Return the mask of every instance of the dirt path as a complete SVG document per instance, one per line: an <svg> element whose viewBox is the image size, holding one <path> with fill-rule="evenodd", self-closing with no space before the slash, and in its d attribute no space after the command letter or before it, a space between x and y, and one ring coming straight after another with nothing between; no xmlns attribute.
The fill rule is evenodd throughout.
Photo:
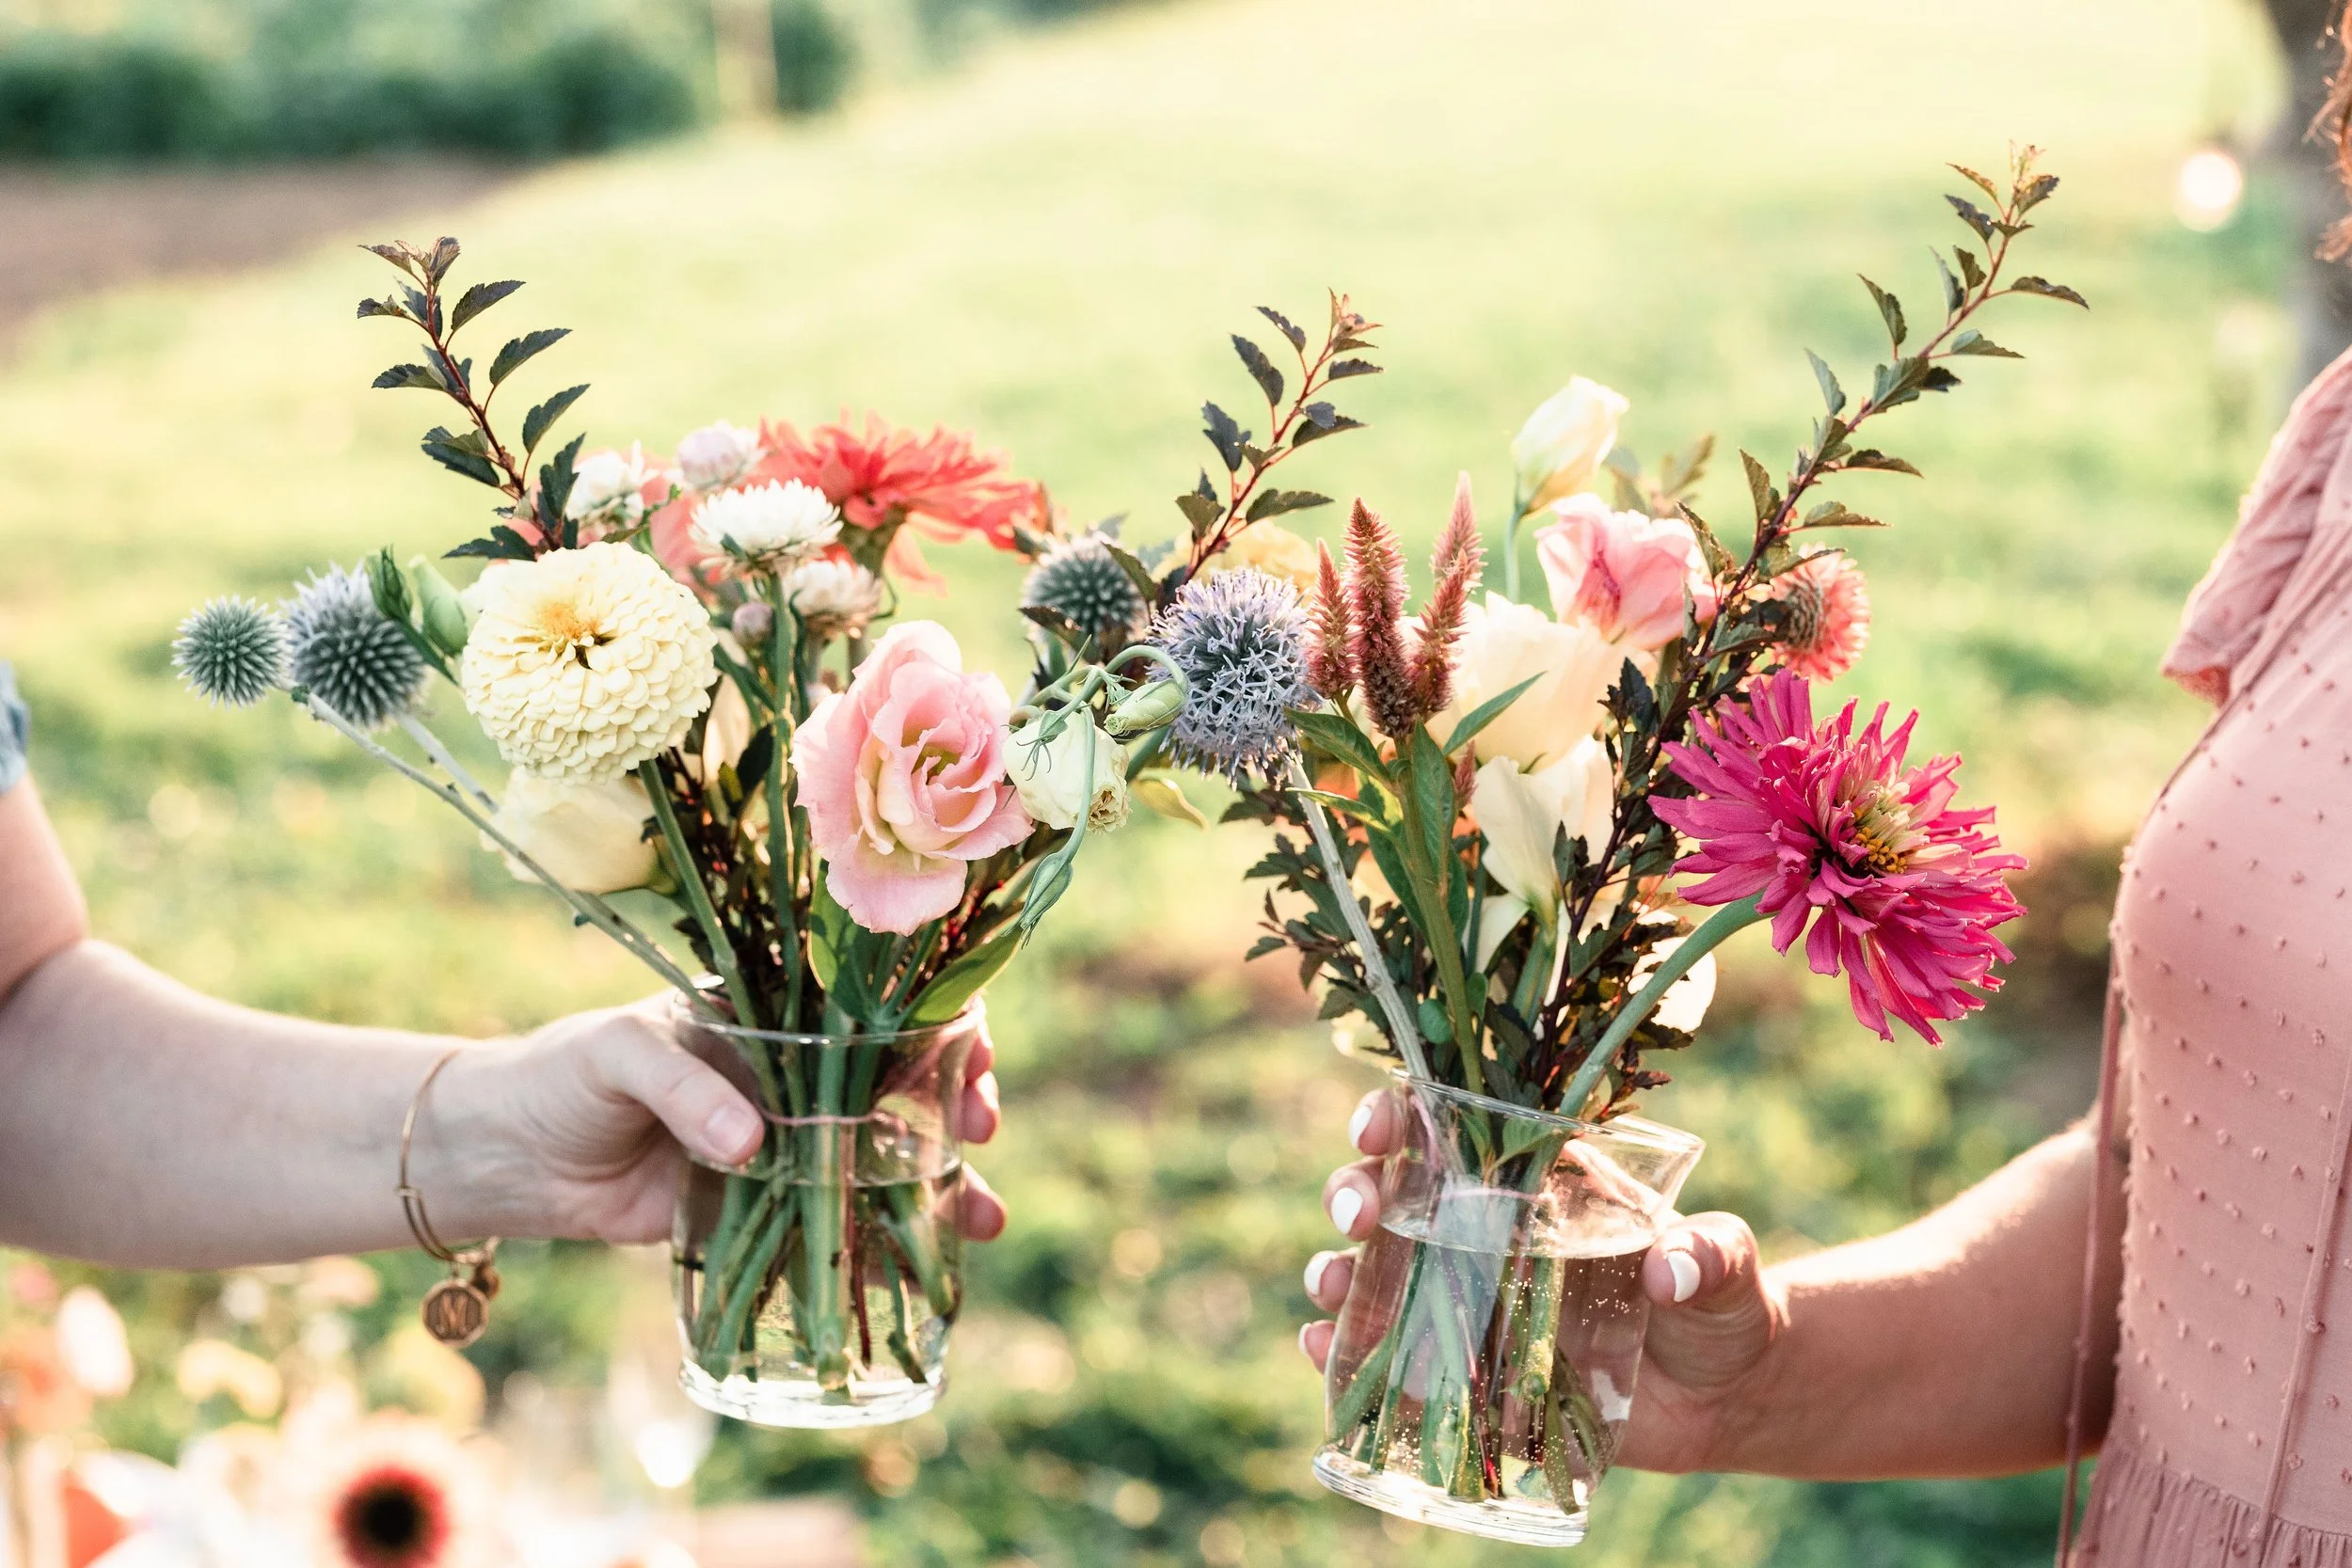
<svg viewBox="0 0 2352 1568"><path fill-rule="evenodd" d="M0 353L32 316L59 301L149 278L213 273L275 261L336 235L475 199L517 176L512 167L438 160L204 171L64 173L0 167Z"/></svg>

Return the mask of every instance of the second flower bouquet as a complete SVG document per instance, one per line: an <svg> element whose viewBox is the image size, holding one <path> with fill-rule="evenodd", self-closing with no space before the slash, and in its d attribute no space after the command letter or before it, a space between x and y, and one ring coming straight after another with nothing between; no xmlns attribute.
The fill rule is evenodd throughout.
<svg viewBox="0 0 2352 1568"><path fill-rule="evenodd" d="M1132 800L1180 800L1144 775L1186 689L1164 653L1137 641L1143 600L1117 560L1061 539L1044 493L960 436L850 426L713 425L683 438L671 464L649 463L639 447L581 456L577 437L532 470L551 429L587 388L562 389L527 411L514 439L491 417L498 392L562 330L518 335L480 369L457 348L458 333L521 286L511 280L448 289L458 245L372 246L402 275L395 293L359 307L422 333L422 354L375 382L448 398L459 417L424 436L427 456L500 494L496 526L448 553L485 563L462 594L424 560L325 570L276 607L217 599L187 619L176 648L180 669L201 695L242 706L278 690L467 817L518 877L541 882L672 987L681 1038L735 1078L770 1123L760 1152L740 1170L691 1170L680 1201L675 1242L687 1391L708 1407L771 1425L838 1426L903 1418L933 1402L961 1291L954 1221L961 1166L958 1106L983 992L1065 890L1085 842L1123 823ZM978 539L1034 558L1033 676L1018 703L995 674L966 669L956 641L936 622L893 619L900 581L931 584L915 538ZM452 684L512 770L495 796L423 721L423 698L436 678ZM638 888L668 900L698 974L610 900Z"/></svg>

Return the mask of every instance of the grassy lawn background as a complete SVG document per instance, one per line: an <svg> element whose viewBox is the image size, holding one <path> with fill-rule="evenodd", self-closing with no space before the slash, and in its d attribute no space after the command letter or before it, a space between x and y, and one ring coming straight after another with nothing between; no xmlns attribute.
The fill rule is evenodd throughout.
<svg viewBox="0 0 2352 1568"><path fill-rule="evenodd" d="M977 428L1081 517L1125 511L1152 538L1205 453L1194 410L1247 388L1224 342L1264 302L1307 319L1333 285L1382 322L1388 374L1355 396L1375 428L1301 458L1287 482L1368 499L1425 542L1463 467L1492 511L1506 499L1505 442L1528 405L1580 371L1633 397L1624 437L1646 458L1707 428L1780 466L1814 408L1808 345L1860 380L1877 333L1856 268L1928 306L1948 158L1993 168L2012 138L2042 142L2065 182L2025 266L2084 290L2093 311L2020 301L1988 325L2029 360L1986 364L1953 399L1892 416L1883 437L1930 476L1854 483L1847 498L1899 526L1858 542L1879 612L1855 694L1925 707L1927 743L1969 752L1968 791L2058 871L2036 883L2026 979L1941 1053L1859 1037L1836 998L1761 950L1740 955L1708 1050L1649 1108L1710 1138L1692 1201L1739 1206L1784 1251L1869 1231L1949 1194L2079 1109L2086 1093L2082 975L2097 970L2102 866L2199 719L2153 665L2282 406L2284 198L2263 183L2233 229L2194 236L2169 212L2170 172L2217 116L2260 109L2272 75L2251 9L2189 0L1887 8L1548 0L1201 0L1025 40L809 130L740 133L549 171L456 214L468 276L530 279L487 329L574 325L526 390L587 380L590 441L669 443L712 417L819 420L844 408ZM644 990L639 974L475 851L465 832L291 714L210 715L168 678L172 625L212 593L278 594L303 569L376 547L438 552L482 521L474 491L415 455L427 401L365 389L407 344L350 307L387 275L337 245L263 273L112 294L54 313L0 370L0 640L37 712L37 766L107 936L194 983L268 1006L488 1033ZM1011 1125L988 1167L1016 1210L1009 1239L983 1254L946 1418L858 1441L731 1433L703 1476L706 1492L835 1489L871 1508L878 1561L1185 1562L1243 1541L1247 1562L1503 1562L1523 1556L1389 1527L1311 1487L1317 1383L1290 1347L1299 1265L1325 1232L1311 1198L1368 1070L1334 1056L1281 969L1245 970L1251 841L1146 824L1094 855L1051 939L997 998ZM2052 1481L1842 1488L1623 1477L1604 1493L1588 1563L2024 1563L2045 1555ZM485 1369L594 1376L598 1255L557 1248L514 1269L524 1307L478 1354ZM1016 668L1009 562L936 551L965 593L936 608L979 657ZM192 1417L158 1387L123 1417L125 1435L166 1446ZM145 1344L169 1346L185 1290L151 1290ZM1728 522L1743 510L1735 464L1718 468L1701 509Z"/></svg>

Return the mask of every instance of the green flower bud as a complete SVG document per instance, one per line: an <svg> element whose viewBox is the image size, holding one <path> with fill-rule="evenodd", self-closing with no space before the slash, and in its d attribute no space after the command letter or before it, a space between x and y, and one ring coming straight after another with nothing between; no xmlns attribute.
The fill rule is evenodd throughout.
<svg viewBox="0 0 2352 1568"><path fill-rule="evenodd" d="M1124 738L1166 727L1182 713L1187 694L1184 682L1159 679L1128 694L1117 704L1105 721L1104 727L1114 737Z"/></svg>
<svg viewBox="0 0 2352 1568"><path fill-rule="evenodd" d="M457 593L422 555L412 558L409 567L421 610L422 629L435 646L453 657L462 653L469 637L469 621Z"/></svg>

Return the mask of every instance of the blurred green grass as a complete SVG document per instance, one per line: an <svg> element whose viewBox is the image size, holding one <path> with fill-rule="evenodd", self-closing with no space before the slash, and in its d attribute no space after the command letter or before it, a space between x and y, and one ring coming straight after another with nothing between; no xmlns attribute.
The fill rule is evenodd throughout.
<svg viewBox="0 0 2352 1568"><path fill-rule="evenodd" d="M1927 300L1947 158L1993 166L2011 138L2042 142L2065 183L2026 263L2090 295L2090 314L2024 301L1990 326L2030 359L1984 367L1954 399L1893 417L1884 436L1930 477L1852 484L1849 498L1899 526L1857 541L1879 610L1855 694L1923 706L1928 744L1967 751L1966 790L2057 871L2035 881L2022 981L1940 1053L1858 1036L1837 997L1759 950L1737 953L1710 1039L1649 1107L1711 1140L1690 1202L1737 1206L1783 1251L1870 1232L1947 1196L2077 1111L2087 1097L2106 861L2199 718L2153 667L2282 404L2285 197L2262 182L2231 229L2191 235L2169 214L2170 171L2214 116L2216 83L2269 80L2254 12L2190 0L1937 9L1772 4L1204 0L1045 35L796 132L745 132L549 170L444 222L467 242L469 275L530 278L496 325L576 326L533 387L588 379L591 440L667 443L712 417L819 419L845 408L978 429L1081 518L1125 511L1152 537L1202 457L1193 411L1243 388L1224 341L1260 302L1310 317L1332 285L1383 322L1388 374L1356 398L1374 429L1300 459L1294 482L1367 499L1425 540L1464 466L1492 510L1509 484L1502 446L1527 406L1578 371L1632 396L1625 438L1646 457L1708 428L1776 463L1802 436L1815 398L1802 349L1865 369L1875 327L1853 270ZM211 593L277 594L299 571L376 547L437 551L480 523L474 493L415 456L425 403L365 388L407 345L350 306L384 283L377 262L340 245L244 277L119 293L54 311L0 371L0 641L37 710L37 766L106 935L191 982L273 1007L489 1033L644 990L639 974L474 850L467 834L288 713L209 714L168 678L175 619ZM1250 841L1145 823L1090 859L1069 913L995 1000L1010 1126L986 1163L1016 1219L975 1264L975 1301L945 1418L860 1442L732 1431L703 1474L706 1494L833 1488L870 1510L877 1561L967 1564L1531 1562L1534 1558L1398 1527L1316 1493L1304 1468L1320 1423L1317 1383L1290 1347L1300 1262L1326 1234L1312 1198L1367 1070L1334 1055L1280 967L1248 969ZM1610 1482L1586 1562L2026 1563L2045 1560L2054 1481L1841 1488L1627 1476ZM594 1356L595 1253L555 1248L525 1263L548 1306L511 1315L482 1363L582 1373ZM980 657L1015 667L1010 562L943 551L961 592L936 610ZM135 1434L159 1446L186 1417L158 1394ZM1701 510L1738 514L1736 469L1709 483Z"/></svg>

